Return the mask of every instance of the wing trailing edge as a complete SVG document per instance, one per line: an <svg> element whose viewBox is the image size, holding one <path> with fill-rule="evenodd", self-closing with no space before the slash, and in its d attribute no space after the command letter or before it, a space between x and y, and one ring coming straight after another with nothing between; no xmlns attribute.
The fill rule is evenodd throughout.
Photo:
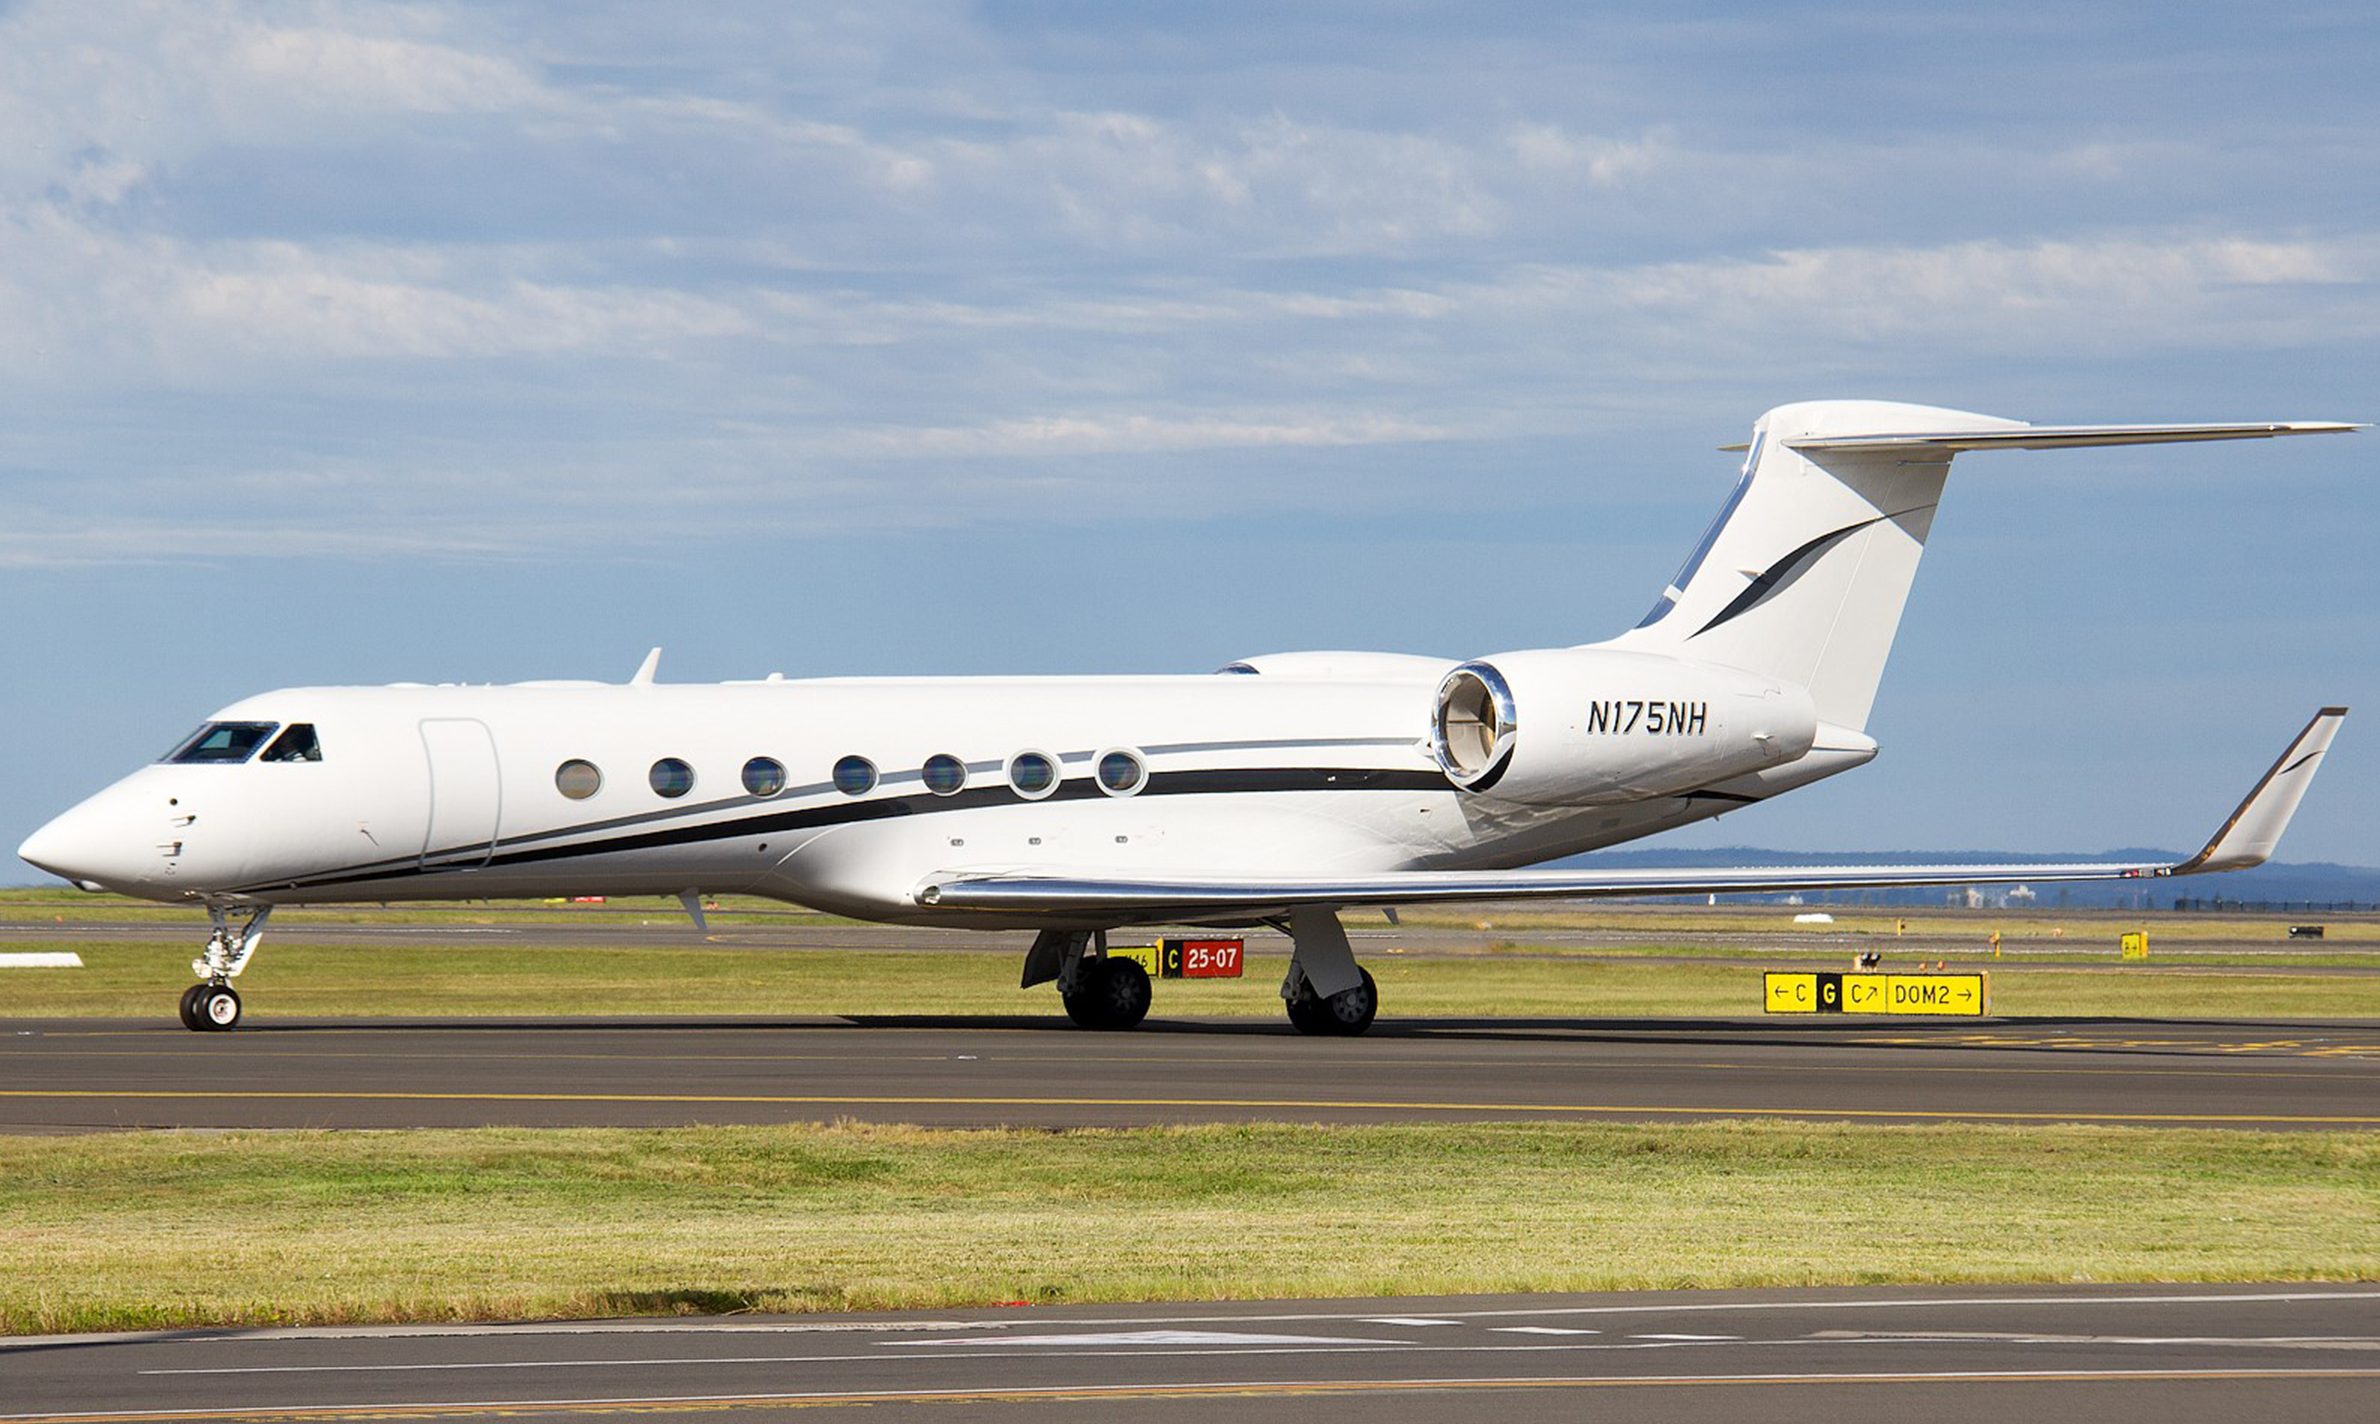
<svg viewBox="0 0 2380 1424"><path fill-rule="evenodd" d="M1132 920L1272 917L1303 907L1420 906L1477 901L1940 887L2001 883L2070 882L2157 878L2248 868L2267 859L2305 794L2345 715L2343 707L2319 711L2199 852L2181 862L1925 865L1604 870L1420 871L1326 877L1179 876L1147 878L1049 872L954 870L926 878L911 892L917 904L936 910Z"/></svg>

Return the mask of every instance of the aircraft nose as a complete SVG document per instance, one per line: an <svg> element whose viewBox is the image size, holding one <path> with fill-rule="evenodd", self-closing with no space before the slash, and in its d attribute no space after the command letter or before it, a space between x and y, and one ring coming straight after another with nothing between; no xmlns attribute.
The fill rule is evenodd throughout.
<svg viewBox="0 0 2380 1424"><path fill-rule="evenodd" d="M106 870L115 850L100 818L86 805L66 812L36 830L18 849L19 858L39 869L88 889L107 879Z"/></svg>

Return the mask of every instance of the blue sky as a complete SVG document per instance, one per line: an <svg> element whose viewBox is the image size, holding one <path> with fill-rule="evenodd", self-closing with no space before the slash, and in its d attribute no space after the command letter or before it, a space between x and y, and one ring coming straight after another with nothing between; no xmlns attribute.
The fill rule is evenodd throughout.
<svg viewBox="0 0 2380 1424"><path fill-rule="evenodd" d="M1732 442L1767 405L1837 395L1919 400L2044 422L2380 417L2380 25L2363 6L1996 5L1977 15L1885 6L927 5L321 4L0 4L0 705L16 733L0 763L0 844L161 750L214 706L272 685L627 675L655 642L668 680L861 672L1200 671L1262 650L1348 646L1470 655L1602 637L1635 621L1726 493ZM2076 849L2195 842L2319 703L2361 703L2283 854L2380 865L2378 434L2259 444L1963 458L1871 724L1885 755L1859 774L1673 838L1679 844Z"/></svg>

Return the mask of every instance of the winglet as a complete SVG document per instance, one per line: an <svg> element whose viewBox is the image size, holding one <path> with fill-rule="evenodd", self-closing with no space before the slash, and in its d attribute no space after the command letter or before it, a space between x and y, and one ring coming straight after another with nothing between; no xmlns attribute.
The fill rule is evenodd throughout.
<svg viewBox="0 0 2380 1424"><path fill-rule="evenodd" d="M2206 845L2194 857L2173 867L2170 873L2177 875L2249 868L2266 862L2305 794L2348 709L2328 706L2318 712Z"/></svg>
<svg viewBox="0 0 2380 1424"><path fill-rule="evenodd" d="M654 647L648 653L640 666L629 682L629 686L650 686L654 684L662 648Z"/></svg>

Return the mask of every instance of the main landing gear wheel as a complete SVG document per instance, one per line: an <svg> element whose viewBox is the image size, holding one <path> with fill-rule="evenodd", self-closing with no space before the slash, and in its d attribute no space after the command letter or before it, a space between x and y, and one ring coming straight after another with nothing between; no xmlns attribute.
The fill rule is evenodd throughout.
<svg viewBox="0 0 2380 1424"><path fill-rule="evenodd" d="M241 1016L242 1006L239 995L228 984L220 985L197 985L185 997L185 1001L193 1006L197 1022L192 1026L202 1031L228 1031L236 1026Z"/></svg>
<svg viewBox="0 0 2380 1424"><path fill-rule="evenodd" d="M182 1024L187 1030L202 1031L206 1026L199 1013L199 997L210 987L203 983L190 985L182 994L179 1004L179 1016Z"/></svg>
<svg viewBox="0 0 2380 1424"><path fill-rule="evenodd" d="M1309 983L1301 982L1297 995L1286 1002L1287 1013L1292 1025L1302 1033L1317 1035L1355 1036L1366 1032L1374 1021L1378 1006L1378 992L1373 975L1359 967L1360 985L1327 997L1316 995Z"/></svg>
<svg viewBox="0 0 2380 1424"><path fill-rule="evenodd" d="M1152 990L1146 971L1135 960L1118 958L1085 961L1078 970L1078 988L1061 996L1070 1019L1084 1028L1103 1030L1130 1029L1143 1021L1151 1005Z"/></svg>

